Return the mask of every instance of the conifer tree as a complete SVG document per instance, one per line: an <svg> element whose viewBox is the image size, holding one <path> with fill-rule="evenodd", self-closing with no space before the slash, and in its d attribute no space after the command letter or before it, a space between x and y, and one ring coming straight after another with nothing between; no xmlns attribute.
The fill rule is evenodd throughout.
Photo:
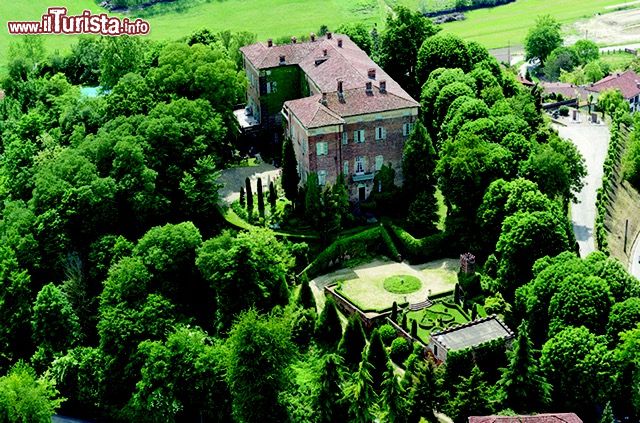
<svg viewBox="0 0 640 423"><path fill-rule="evenodd" d="M322 193L319 184L317 173L311 173L307 176L304 206L305 210L305 214L309 222L310 222L316 227L318 227L318 222L320 221L322 209Z"/></svg>
<svg viewBox="0 0 640 423"><path fill-rule="evenodd" d="M303 275L299 292L296 301L298 305L304 309L316 309L316 304L314 296L309 283L308 277L305 275Z"/></svg>
<svg viewBox="0 0 640 423"><path fill-rule="evenodd" d="M417 321L418 320L412 319L411 331L411 335L413 338L417 338Z"/></svg>
<svg viewBox="0 0 640 423"><path fill-rule="evenodd" d="M347 408L342 400L342 358L336 354L329 354L325 356L318 382L319 384L319 389L314 401L313 408L317 414L319 423L331 423L347 420Z"/></svg>
<svg viewBox="0 0 640 423"><path fill-rule="evenodd" d="M338 352L343 358L346 366L351 369L357 369L366 345L366 338L359 317L354 313L349 320L338 348Z"/></svg>
<svg viewBox="0 0 640 423"><path fill-rule="evenodd" d="M504 406L519 412L531 412L543 409L550 403L550 385L546 380L539 369L537 362L534 356L533 345L529 337L528 325L525 320L518 329L518 335L509 354L509 366L502 370L502 375L498 385L500 389Z"/></svg>
<svg viewBox="0 0 640 423"><path fill-rule="evenodd" d="M332 297L328 297L325 303L325 307L320 314L316 330L316 337L319 343L324 346L331 349L336 347L342 336L342 329L335 302Z"/></svg>
<svg viewBox="0 0 640 423"><path fill-rule="evenodd" d="M378 393L381 387L384 372L386 371L389 358L379 333L375 328L371 335L370 341L367 353L366 361L372 366L370 371L374 388Z"/></svg>
<svg viewBox="0 0 640 423"><path fill-rule="evenodd" d="M607 403L600 418L599 423L616 423L616 421L610 402L607 402Z"/></svg>
<svg viewBox="0 0 640 423"><path fill-rule="evenodd" d="M380 397L381 407L381 421L392 423L406 423L409 417L408 406L404 390L400 385L394 371L393 367L389 361L386 370L383 375L382 389Z"/></svg>
<svg viewBox="0 0 640 423"><path fill-rule="evenodd" d="M413 130L407 139L404 145L402 166L403 164L403 169L404 183L403 187L410 199L414 199L419 192L423 191L424 187L435 185L436 153L431 139L425 127L421 122L417 122Z"/></svg>
<svg viewBox="0 0 640 423"><path fill-rule="evenodd" d="M409 399L412 416L414 421L419 421L421 417L425 417L427 421L431 421L436 403L437 392L438 388L435 363L429 359L427 360L421 360L416 367L413 374L415 382L411 388L409 395Z"/></svg>
<svg viewBox="0 0 640 423"><path fill-rule="evenodd" d="M397 314L398 312L397 303L395 300L392 304L392 308L391 315L390 317L392 321L397 323Z"/></svg>
<svg viewBox="0 0 640 423"><path fill-rule="evenodd" d="M244 186L240 188L240 194L239 203L242 208L244 208L246 203L245 198L245 190Z"/></svg>
<svg viewBox="0 0 640 423"><path fill-rule="evenodd" d="M371 373L372 369L371 365L367 360L363 359L360 364L359 369L353 376L353 380L345 387L343 402L348 405L349 421L360 423L370 423L374 421L377 408L377 395L373 386Z"/></svg>
<svg viewBox="0 0 640 423"><path fill-rule="evenodd" d="M401 325L404 330L406 330L408 329L407 322L407 315L405 312L403 315L402 321L402 325Z"/></svg>
<svg viewBox="0 0 640 423"><path fill-rule="evenodd" d="M249 216L249 219L251 219L253 212L253 207L254 203L253 200L253 196L250 179L247 177L245 180L246 199L247 207L247 212Z"/></svg>
<svg viewBox="0 0 640 423"><path fill-rule="evenodd" d="M274 215L277 209L276 207L277 199L277 193L273 182L272 180L269 184L269 196L268 198L271 209L271 214Z"/></svg>
<svg viewBox="0 0 640 423"><path fill-rule="evenodd" d="M462 377L460 383L455 385L453 398L449 401L447 413L455 421L466 421L468 416L477 415L484 415L491 412L491 407L489 401L489 390L483 372L476 366L474 366L469 377Z"/></svg>
<svg viewBox="0 0 640 423"><path fill-rule="evenodd" d="M282 185L286 198L293 202L294 204L298 193L298 186L300 179L297 168L297 162L292 142L289 138L285 138L283 143L282 162Z"/></svg>
<svg viewBox="0 0 640 423"><path fill-rule="evenodd" d="M258 209L260 217L264 218L265 214L265 208L264 197L261 178L257 178L257 193Z"/></svg>

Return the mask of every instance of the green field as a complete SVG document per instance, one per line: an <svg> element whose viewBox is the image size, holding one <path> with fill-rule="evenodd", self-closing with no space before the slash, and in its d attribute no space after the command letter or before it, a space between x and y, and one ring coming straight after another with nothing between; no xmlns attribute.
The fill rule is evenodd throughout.
<svg viewBox="0 0 640 423"><path fill-rule="evenodd" d="M481 9L466 13L466 20L448 23L443 25L444 30L458 35L465 39L478 41L488 48L497 48L509 45L522 45L528 29L533 25L537 16L545 14L551 14L563 24L571 23L581 19L590 17L597 13L606 13L605 7L623 3L623 0L591 0L587 1L573 0L562 0L552 3L547 0L518 0L510 4L488 9Z"/></svg>
<svg viewBox="0 0 640 423"><path fill-rule="evenodd" d="M152 24L150 38L172 40L177 39L205 27L214 31L225 30L255 32L260 40L272 37L307 34L318 30L323 23L332 29L345 22L362 21L371 24L383 25L388 7L383 0L328 0L320 2L305 0L214 0L209 3L198 5L182 13L172 13L145 18ZM8 34L6 21L38 20L49 6L66 6L72 14L85 10L102 11L93 0L17 0L16 2L4 1L0 2L0 12L3 27L0 31L0 62L4 65L9 44L15 37ZM51 49L67 50L77 37L63 35L46 36L46 46Z"/></svg>
<svg viewBox="0 0 640 423"><path fill-rule="evenodd" d="M417 9L419 5L419 0L328 0L320 2L307 0L213 0L208 3L198 5L182 13L171 13L146 18L151 22L151 39L174 40L205 27L214 31L225 30L254 32L261 40L272 37L307 34L318 29L323 24L333 29L342 23L362 21L371 25L376 24L379 30L383 29L385 18L391 6L398 4ZM512 4L469 12L465 21L443 24L444 30L455 33L466 39L478 41L491 48L522 44L525 34L538 15L550 13L563 23L569 23L592 16L595 12L605 12L604 6L620 4L623 0L592 0L585 2L574 0L561 0L550 7L548 0L519 0ZM37 20L51 5L66 6L73 14L88 8L96 12L101 10L93 0L19 0L15 2L0 1L0 12L3 28L0 32L0 64L5 64L9 43L16 38L8 34L5 23L10 20ZM57 36L46 36L46 44L49 49L66 50L77 37L61 35Z"/></svg>

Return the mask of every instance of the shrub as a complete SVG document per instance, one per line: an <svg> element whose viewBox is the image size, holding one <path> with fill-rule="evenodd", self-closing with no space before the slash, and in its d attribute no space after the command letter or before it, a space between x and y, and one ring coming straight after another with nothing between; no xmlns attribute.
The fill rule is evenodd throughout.
<svg viewBox="0 0 640 423"><path fill-rule="evenodd" d="M292 324L292 332L291 336L293 341L297 344L303 347L308 345L314 333L316 318L316 314L315 309L303 309L295 314Z"/></svg>
<svg viewBox="0 0 640 423"><path fill-rule="evenodd" d="M386 346L390 345L393 340L397 335L396 331L392 326L388 324L384 324L378 329L381 339L383 342L385 346Z"/></svg>
<svg viewBox="0 0 640 423"><path fill-rule="evenodd" d="M559 114L562 116L568 116L569 114L569 107L564 105L559 108Z"/></svg>
<svg viewBox="0 0 640 423"><path fill-rule="evenodd" d="M402 364L408 357L411 352L411 348L408 341L405 338L399 337L394 339L391 345L390 350L390 356L392 360L398 364Z"/></svg>

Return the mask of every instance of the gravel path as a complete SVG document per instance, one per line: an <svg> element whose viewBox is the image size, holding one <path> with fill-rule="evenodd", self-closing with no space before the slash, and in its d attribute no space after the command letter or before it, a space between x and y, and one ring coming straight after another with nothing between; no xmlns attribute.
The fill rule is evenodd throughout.
<svg viewBox="0 0 640 423"><path fill-rule="evenodd" d="M250 177L252 188L254 195L257 191L257 178L261 178L264 191L268 190L269 182L279 178L281 173L280 169L266 163L262 163L256 166L244 167L237 167L223 170L218 180L222 187L219 192L220 198L229 205L239 198L240 188L245 185L245 178Z"/></svg>
<svg viewBox="0 0 640 423"><path fill-rule="evenodd" d="M575 236L580 248L580 255L583 257L596 250L594 235L594 228L596 213L596 207L597 189L602 186L603 166L607 152L610 135L608 126L601 124L592 124L587 121L586 116L582 114L582 123L571 122L568 118L561 119L567 126L554 125L558 130L561 137L572 141L585 159L587 173L582 190L576 195L578 202L571 205L571 217Z"/></svg>

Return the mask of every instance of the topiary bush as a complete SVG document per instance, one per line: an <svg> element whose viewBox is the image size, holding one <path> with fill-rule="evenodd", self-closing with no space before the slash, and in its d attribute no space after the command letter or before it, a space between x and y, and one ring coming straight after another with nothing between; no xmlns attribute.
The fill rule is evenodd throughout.
<svg viewBox="0 0 640 423"><path fill-rule="evenodd" d="M383 342L385 346L389 346L397 335L396 330L389 324L383 324L378 330L378 331Z"/></svg>
<svg viewBox="0 0 640 423"><path fill-rule="evenodd" d="M390 356L392 360L396 363L401 365L407 359L411 352L411 347L406 339L401 337L397 337L399 338L395 338L391 344L390 351Z"/></svg>
<svg viewBox="0 0 640 423"><path fill-rule="evenodd" d="M568 116L569 114L569 107L564 105L559 107L559 114L562 116Z"/></svg>

